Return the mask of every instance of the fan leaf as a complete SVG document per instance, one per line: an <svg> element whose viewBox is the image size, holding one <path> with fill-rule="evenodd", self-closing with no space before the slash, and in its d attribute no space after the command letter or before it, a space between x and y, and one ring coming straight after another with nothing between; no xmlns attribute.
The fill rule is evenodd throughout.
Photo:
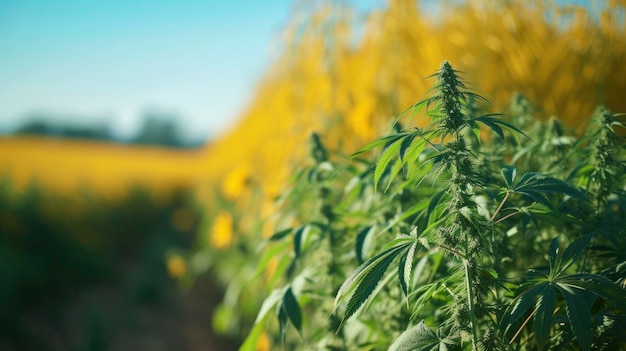
<svg viewBox="0 0 626 351"><path fill-rule="evenodd" d="M537 346L539 350L542 350L549 340L550 332L555 305L555 290L553 286L549 285L545 285L543 290L539 293L539 298L536 305L536 311L534 317L535 335L537 339Z"/></svg>
<svg viewBox="0 0 626 351"><path fill-rule="evenodd" d="M436 350L440 349L441 341L434 332L431 331L422 320L421 322L403 332L393 343L389 348L388 351L423 351Z"/></svg>

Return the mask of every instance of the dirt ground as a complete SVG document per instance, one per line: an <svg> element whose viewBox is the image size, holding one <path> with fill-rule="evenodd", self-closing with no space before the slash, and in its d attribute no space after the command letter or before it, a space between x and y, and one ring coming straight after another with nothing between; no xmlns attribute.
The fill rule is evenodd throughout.
<svg viewBox="0 0 626 351"><path fill-rule="evenodd" d="M111 301L113 308L100 309L104 324L114 325L107 338L103 338L106 344L102 350L119 351L133 351L137 350L156 351L165 350L198 351L223 351L236 350L239 345L236 341L218 337L211 331L211 320L214 307L221 297L221 290L207 277L196 282L190 290L186 291L171 285L155 300L148 303L125 306L120 301ZM107 291L95 291L95 297L87 297L87 301L90 306L97 306L97 295L108 295ZM93 342L96 347L101 336L95 335ZM114 293L104 298L114 297ZM90 346L85 349L94 350Z"/></svg>
<svg viewBox="0 0 626 351"><path fill-rule="evenodd" d="M168 350L185 351L236 351L239 345L238 341L216 336L211 329L212 312L220 298L223 291L208 277L197 280L192 288L185 290L178 287L171 281L149 286L131 286L120 284L95 286L80 292L64 303L58 311L42 313L35 308L31 315L24 315L22 319L27 327L27 336L31 341L17 347L0 341L0 350L13 351L25 349L29 350L74 351L164 351Z"/></svg>

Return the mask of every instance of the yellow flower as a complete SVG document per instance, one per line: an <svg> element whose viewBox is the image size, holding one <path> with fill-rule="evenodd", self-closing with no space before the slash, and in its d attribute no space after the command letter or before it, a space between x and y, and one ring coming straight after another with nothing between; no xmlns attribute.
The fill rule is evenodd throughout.
<svg viewBox="0 0 626 351"><path fill-rule="evenodd" d="M255 346L255 351L269 351L271 348L271 343L269 338L266 332L264 330L257 341L256 348Z"/></svg>
<svg viewBox="0 0 626 351"><path fill-rule="evenodd" d="M180 278L186 273L187 267L186 261L179 255L173 255L168 258L167 263L167 270L170 276L174 278Z"/></svg>
<svg viewBox="0 0 626 351"><path fill-rule="evenodd" d="M570 126L581 126L580 119L591 114L598 103L606 104L611 110L622 111L626 109L623 93L626 86L625 44L626 30L622 18L624 0L599 1L596 9L537 0L485 1L443 1L441 15L434 22L428 11L422 11L414 0L388 0L387 7L373 13L363 25L361 39L355 42L350 34L349 20L342 17L346 11L334 12L329 8L310 13L305 28L295 20L285 28L285 51L279 56L261 84L238 126L210 146L205 163L213 167L212 177L224 177L223 192L232 198L242 191L246 174L253 174L255 182L270 199L280 195L293 168L307 158L306 142L312 130L322 134L328 149L351 154L381 133L387 133L392 120L422 97L434 82L425 79L447 58L455 67L467 73L466 79L475 83L475 88L490 96L496 111L502 111L515 91L521 91L545 116L556 115ZM414 120L406 127L427 125L429 120L417 112Z"/></svg>
<svg viewBox="0 0 626 351"><path fill-rule="evenodd" d="M212 247L219 249L225 249L229 247L232 242L233 238L233 220L232 216L229 212L225 211L221 211L215 218L211 229L210 238L210 242Z"/></svg>
<svg viewBox="0 0 626 351"><path fill-rule="evenodd" d="M238 198L248 185L250 178L250 172L248 168L244 166L239 166L229 173L224 179L222 183L222 189L223 195L227 198L232 200Z"/></svg>

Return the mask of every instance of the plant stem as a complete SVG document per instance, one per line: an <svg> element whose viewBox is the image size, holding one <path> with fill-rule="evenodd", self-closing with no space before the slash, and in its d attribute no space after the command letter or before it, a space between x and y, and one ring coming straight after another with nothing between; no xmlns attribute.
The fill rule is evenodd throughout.
<svg viewBox="0 0 626 351"><path fill-rule="evenodd" d="M520 212L513 212L501 218L492 225L494 225L499 223L513 216L522 213Z"/></svg>
<svg viewBox="0 0 626 351"><path fill-rule="evenodd" d="M465 257L463 261L465 272L465 279L466 287L468 295L468 308L470 317L470 321L472 330L472 349L477 351L478 335L476 321L474 310L474 299L472 287L473 284L470 272L469 271L470 267L469 262Z"/></svg>
<svg viewBox="0 0 626 351"><path fill-rule="evenodd" d="M511 193L507 191L504 198L492 216L489 220L489 222L493 222L493 221L502 208L504 204L507 200L510 194Z"/></svg>
<svg viewBox="0 0 626 351"><path fill-rule="evenodd" d="M536 312L538 307L535 307L535 308L532 312L526 319L520 327L516 333L510 341L508 345L510 346L520 334L526 325L534 315Z"/></svg>
<svg viewBox="0 0 626 351"><path fill-rule="evenodd" d="M463 257L463 253L458 250L455 249L449 246L448 246L441 244L436 244L437 246L454 254L455 255L460 256L458 257Z"/></svg>

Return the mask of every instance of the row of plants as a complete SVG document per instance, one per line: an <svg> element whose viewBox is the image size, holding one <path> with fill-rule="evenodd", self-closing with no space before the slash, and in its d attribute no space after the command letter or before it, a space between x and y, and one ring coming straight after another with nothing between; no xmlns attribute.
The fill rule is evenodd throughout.
<svg viewBox="0 0 626 351"><path fill-rule="evenodd" d="M0 181L0 301L0 350L107 350L122 329L132 330L137 306L161 304L166 301L167 291L173 289L174 281L170 278L184 275L186 268L180 254L190 243L199 219L198 210L189 204L189 189L170 189L156 197L140 187L131 188L122 198L106 200L86 190L68 197L36 184L19 188L8 177ZM107 294L97 295L98 289Z"/></svg>
<svg viewBox="0 0 626 351"><path fill-rule="evenodd" d="M378 310L360 309L342 325L344 310L363 275L347 285L335 307L334 298L347 277L400 233L413 234L422 241L412 249L411 271L411 287L436 285L431 299L445 300L440 289L450 289L461 302L464 297L461 286L437 285L447 272L465 280L464 259L475 272L468 278L477 285L512 280L511 290L527 281L525 268L549 265L548 247L552 239L559 236L559 251L565 250L588 224L589 209L583 209L597 181L586 182L594 168L601 169L591 156L593 127L586 122L600 102L615 111L626 111L622 94L625 85L623 1L570 2L520 1L457 1L434 5L412 0L392 0L366 14L357 13L343 2L323 1L300 3L279 39L279 53L237 126L211 144L206 161L213 169L197 196L207 206L195 250L185 257L190 281L210 269L228 288L214 318L215 331L237 337L249 335L243 349L279 347L281 322L286 324L288 347L314 348L322 338L348 332L364 322L361 314L379 317ZM392 134L354 158L351 154L390 128L390 120L430 89L431 81L422 78L449 57L495 106L470 93L463 105L466 120L458 132L467 148L464 152L458 139L456 152L470 155L472 178L457 186L473 224L476 210L485 220L475 231L493 233L447 243L470 246L457 257L442 246L444 233L432 233L433 222L461 211L451 204L452 195L444 191L457 166L446 145L458 137L424 117L399 119ZM415 317L407 322L403 314L415 309L416 293L402 287L391 289L394 277L388 277L403 257L408 257L411 246L397 253L384 274L384 284L377 284L373 291L393 296L401 323L369 326L378 336L362 337L377 348L387 347L401 331L420 322ZM552 207L513 190L502 192L502 168L513 174L511 187L534 173L564 182L569 193L538 191ZM592 177L611 180L609 199L615 219L620 217L621 172L618 167ZM531 309L506 333L507 341L533 339ZM477 332L489 325L482 319L491 318L494 301L512 301L475 293L471 299L489 305L489 313L474 311ZM421 306L427 327L436 333L445 306L445 302ZM590 270L588 258L602 244L603 236L594 235L582 256L568 270ZM296 300L302 314L301 337L295 337L290 317L282 308ZM474 339L474 333L446 327L456 341ZM326 274L315 295L310 293L310 274ZM557 290L555 317L568 313ZM566 321L553 319L552 328L567 327ZM340 338L324 347L344 347ZM284 313L277 323L270 311ZM561 231L561 221L576 218ZM622 145L615 140L615 160ZM434 163L437 151L447 156ZM509 332L515 328L524 331L513 337ZM479 119L493 111L506 113ZM569 206L579 206L579 212L569 213ZM377 306L371 297L363 305ZM497 236L508 226L506 237ZM441 256L441 265L430 262ZM388 166L375 166L379 159ZM310 139L311 130L320 134Z"/></svg>
<svg viewBox="0 0 626 351"><path fill-rule="evenodd" d="M522 95L515 95L506 114L492 113L493 106L465 82L447 61L433 74L434 85L426 97L403 112L394 122L392 132L374 141L352 156L330 150L323 144L323 136L312 134L308 166L296 168L289 187L277 198L271 219L277 229L259 244L242 239L237 248L248 252L250 263L239 265L240 279L250 278L224 303L245 316L257 300L255 321L241 317L251 328L240 350L253 350L282 344L284 349L355 350L433 350L452 349L511 350L555 349L618 350L626 346L626 240L625 223L626 205L621 116L599 106L580 137L554 119L539 121L537 112ZM427 120L424 128L412 127L415 118ZM262 304L258 302L258 291L267 291ZM222 321L234 315L223 312Z"/></svg>
<svg viewBox="0 0 626 351"><path fill-rule="evenodd" d="M514 92L520 91L547 116L556 115L567 127L580 127L600 102L617 111L625 111L626 67L623 63L626 56L626 27L623 15L626 8L623 0L568 1L514 0L476 1L464 0L439 2L412 0L391 0L382 2L367 12L361 12L348 1L323 0L299 2L293 6L293 13L276 39L273 65L267 70L251 99L245 104L238 122L231 130L215 139L205 159L211 170L205 182L219 187L225 179L243 175L261 186L265 200L270 200L279 194L292 169L307 153L306 142L312 130L322 133L327 147L347 153L353 152L388 128L390 115L394 117L427 91L429 84L425 79L442 61L452 59L496 106L505 107ZM242 186L238 192L225 185L219 192L230 202L256 202L257 190ZM206 210L210 217L217 215L211 206ZM245 216L249 209L234 216ZM219 197L206 202L212 205Z"/></svg>

